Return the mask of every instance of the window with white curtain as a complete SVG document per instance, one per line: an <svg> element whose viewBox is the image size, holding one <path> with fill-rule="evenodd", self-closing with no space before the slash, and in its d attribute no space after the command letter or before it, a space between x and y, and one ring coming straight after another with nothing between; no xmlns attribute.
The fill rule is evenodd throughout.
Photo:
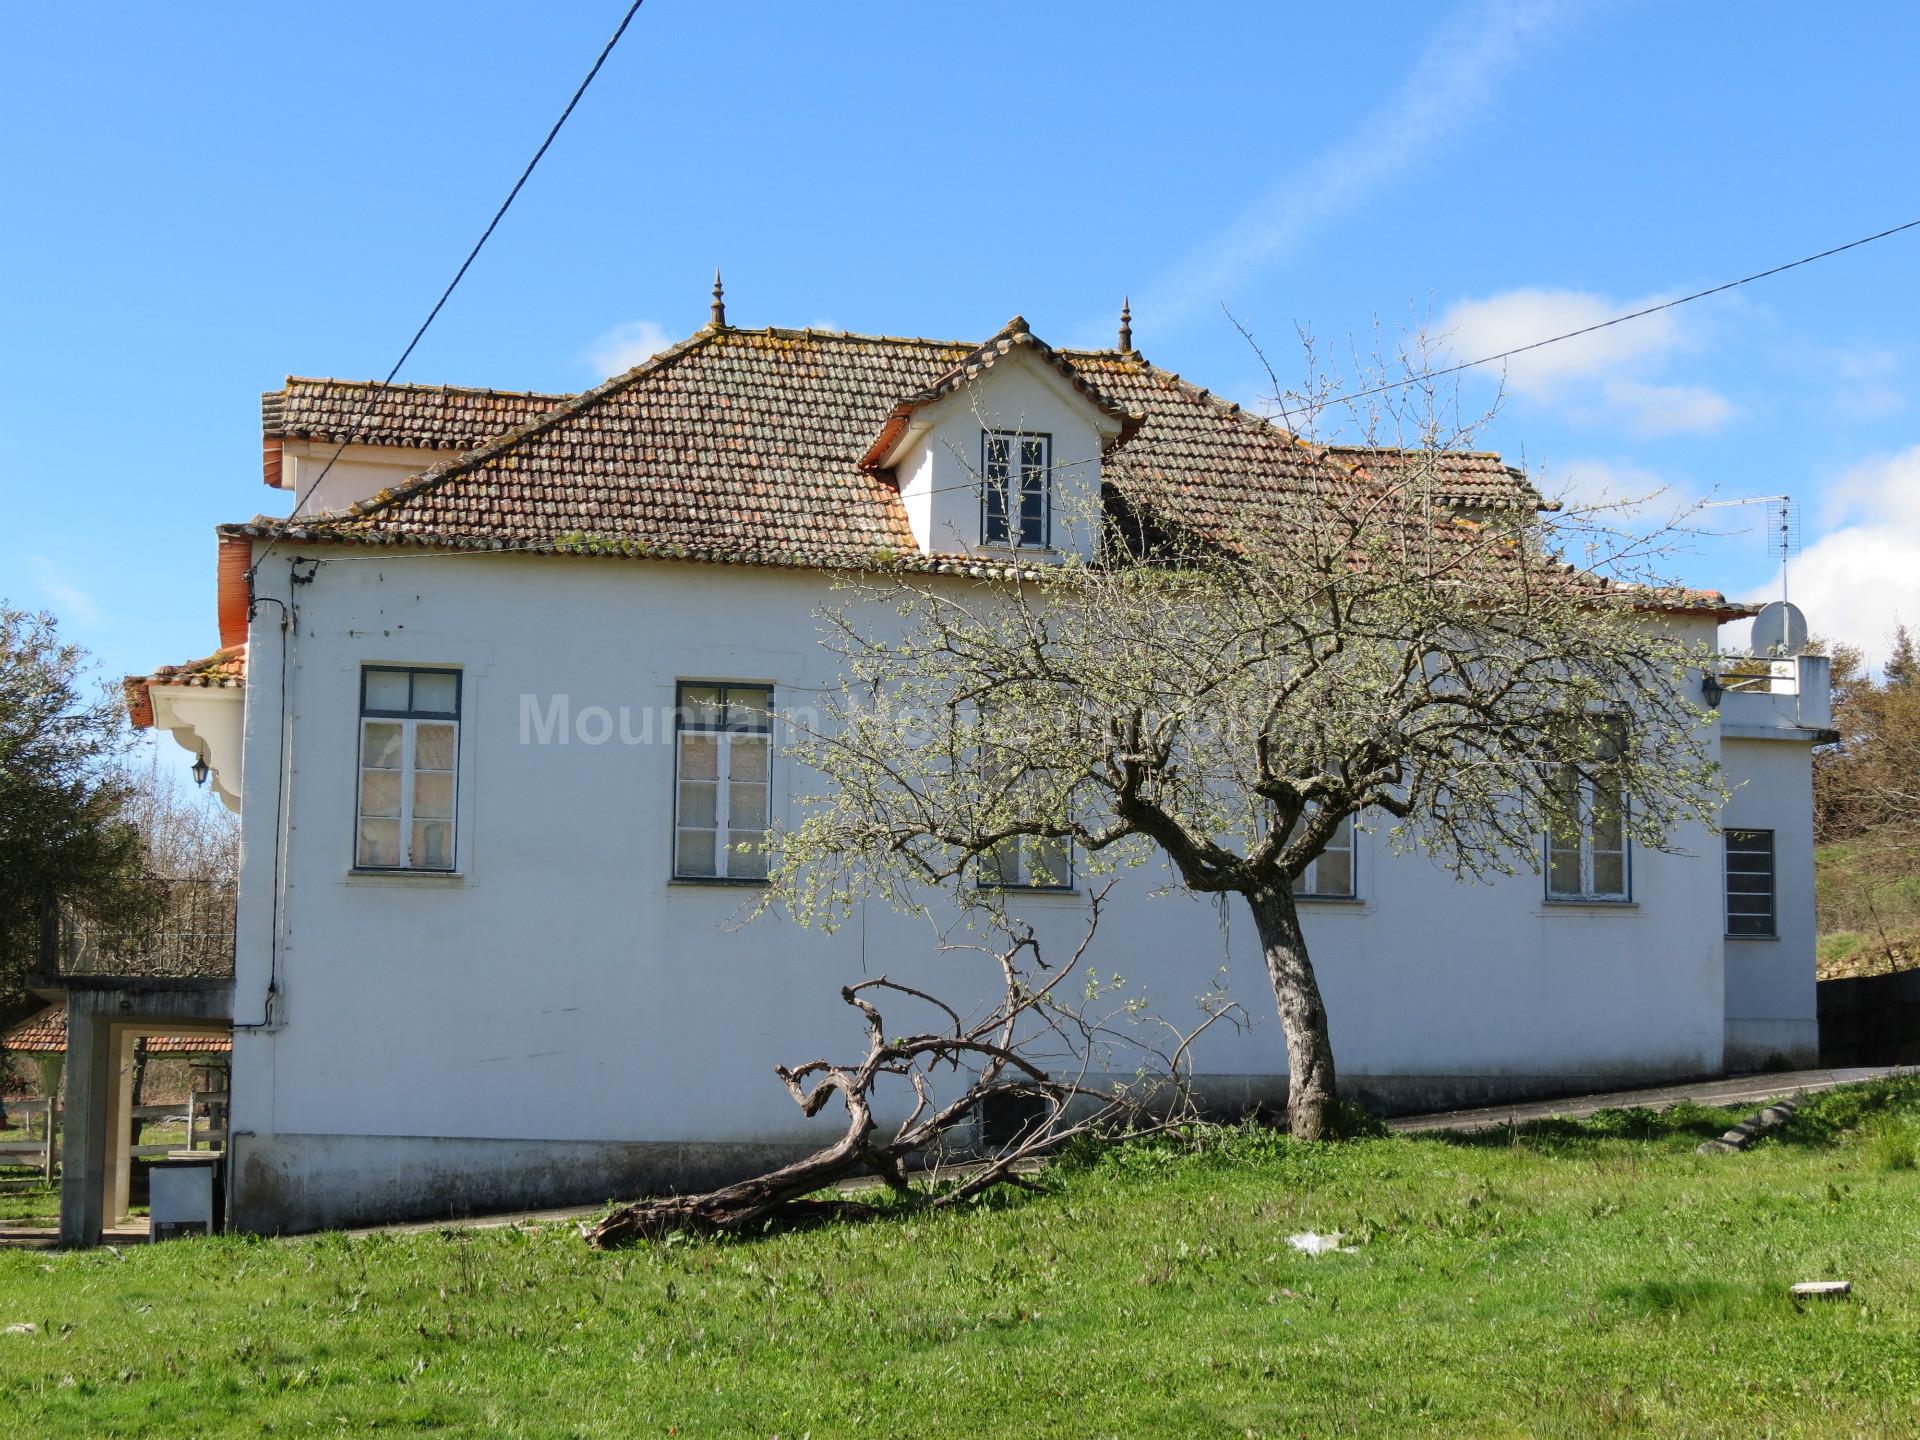
<svg viewBox="0 0 1920 1440"><path fill-rule="evenodd" d="M1629 897L1630 873L1624 795L1617 776L1617 762L1623 757L1626 740L1625 720L1615 716L1605 724L1591 760L1585 764L1565 763L1555 777L1565 822L1549 830L1546 840L1548 898L1558 900L1623 901Z"/></svg>
<svg viewBox="0 0 1920 1440"><path fill-rule="evenodd" d="M455 815L462 676L458 670L365 666L361 674L360 760L355 853L355 868L448 871L455 869Z"/></svg>
<svg viewBox="0 0 1920 1440"><path fill-rule="evenodd" d="M768 869L767 845L770 817L772 687L760 685L690 682L679 685L676 718L676 770L674 872L676 878L714 880L764 880Z"/></svg>
<svg viewBox="0 0 1920 1440"><path fill-rule="evenodd" d="M1065 837L1022 836L1008 837L980 856L982 883L990 888L1069 889L1073 886L1072 845Z"/></svg>
<svg viewBox="0 0 1920 1440"><path fill-rule="evenodd" d="M1355 897L1354 833L1354 817L1350 814L1342 818L1334 834L1320 854L1314 858L1294 880L1292 889L1297 897L1351 899Z"/></svg>

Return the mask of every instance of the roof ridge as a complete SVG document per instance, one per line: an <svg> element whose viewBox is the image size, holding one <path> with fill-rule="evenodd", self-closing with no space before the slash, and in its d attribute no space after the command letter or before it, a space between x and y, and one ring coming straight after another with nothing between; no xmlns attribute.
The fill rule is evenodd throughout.
<svg viewBox="0 0 1920 1440"><path fill-rule="evenodd" d="M1083 399L1122 427L1109 448L1126 443L1144 423L1145 417L1129 410L1096 385L1059 350L1033 334L1024 316L1016 315L1001 328L957 358L952 365L926 385L902 398L889 412L879 432L860 461L861 469L876 470L907 428L911 414L971 384L1001 359L1019 349L1033 352L1033 357L1080 393Z"/></svg>
<svg viewBox="0 0 1920 1440"><path fill-rule="evenodd" d="M964 340L951 340L920 336L889 335L812 327L782 327L778 326L746 327L729 326L727 333L734 335L763 335L772 338L800 338L852 340L874 343L902 345L917 345L968 350L975 348L979 342Z"/></svg>
<svg viewBox="0 0 1920 1440"><path fill-rule="evenodd" d="M287 387L295 384L332 386L353 389L375 389L408 390L502 398L565 399L582 392L535 390L514 390L495 387L465 386L452 384L390 380L360 380L323 376L300 376L289 374L280 390L263 392L263 397L284 394Z"/></svg>
<svg viewBox="0 0 1920 1440"><path fill-rule="evenodd" d="M649 357L628 370L588 390L573 395L534 420L500 433L484 444L454 456L346 508L305 517L305 529L363 519L402 500L427 491L482 464L514 446L591 409L622 390L701 347L737 332L709 326Z"/></svg>
<svg viewBox="0 0 1920 1440"><path fill-rule="evenodd" d="M1396 454L1425 454L1430 453L1462 458L1502 460L1501 452L1445 449L1432 449L1422 446L1355 444L1330 444L1327 448L1337 451L1349 450L1367 453Z"/></svg>
<svg viewBox="0 0 1920 1440"><path fill-rule="evenodd" d="M1220 413L1269 436L1278 438L1303 450L1316 461L1324 460L1331 452L1331 447L1307 440L1289 427L1279 424L1271 416L1264 416L1182 377L1178 373L1157 365L1139 354L1126 357L1137 362L1150 375L1172 386L1189 397L1208 405Z"/></svg>

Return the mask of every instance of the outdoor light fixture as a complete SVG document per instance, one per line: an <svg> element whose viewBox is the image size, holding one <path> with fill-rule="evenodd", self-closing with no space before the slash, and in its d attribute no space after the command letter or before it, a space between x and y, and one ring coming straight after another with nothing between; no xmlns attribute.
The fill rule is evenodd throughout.
<svg viewBox="0 0 1920 1440"><path fill-rule="evenodd" d="M1701 686L1703 695L1710 708L1718 710L1725 688L1717 674L1708 669L1703 675Z"/></svg>
<svg viewBox="0 0 1920 1440"><path fill-rule="evenodd" d="M205 785L209 777L210 770L204 754L197 754L191 769L191 774L196 785Z"/></svg>

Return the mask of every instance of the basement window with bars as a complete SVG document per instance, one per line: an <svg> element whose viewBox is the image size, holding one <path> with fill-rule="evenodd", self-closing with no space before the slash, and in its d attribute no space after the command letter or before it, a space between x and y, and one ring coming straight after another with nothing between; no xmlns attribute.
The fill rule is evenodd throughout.
<svg viewBox="0 0 1920 1440"><path fill-rule="evenodd" d="M1051 502L1049 473L1051 436L1005 432L982 431L983 516L982 533L984 543L1043 549L1050 545Z"/></svg>
<svg viewBox="0 0 1920 1440"><path fill-rule="evenodd" d="M675 878L699 880L761 881L767 877L773 692L770 686L727 683L681 683L676 713Z"/></svg>
<svg viewBox="0 0 1920 1440"><path fill-rule="evenodd" d="M1731 938L1770 939L1777 935L1774 832L1770 830L1728 829L1724 834L1725 849L1726 935Z"/></svg>
<svg viewBox="0 0 1920 1440"><path fill-rule="evenodd" d="M455 865L455 814L462 675L456 670L366 666L361 673L360 755L355 864L360 869L451 871Z"/></svg>
<svg viewBox="0 0 1920 1440"><path fill-rule="evenodd" d="M1561 764L1556 777L1562 822L1549 830L1546 841L1548 899L1559 901L1625 902L1630 896L1630 859L1626 834L1625 798L1616 770L1625 753L1626 733L1624 717L1611 717L1602 728L1590 762Z"/></svg>

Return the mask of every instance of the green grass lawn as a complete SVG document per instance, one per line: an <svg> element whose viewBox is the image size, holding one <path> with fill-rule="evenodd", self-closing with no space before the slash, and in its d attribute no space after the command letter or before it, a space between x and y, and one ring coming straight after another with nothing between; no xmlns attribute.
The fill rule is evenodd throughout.
<svg viewBox="0 0 1920 1440"><path fill-rule="evenodd" d="M1740 1117L1717 1110L1598 1118L1470 1139L1386 1139L1301 1148L1264 1132L1228 1132L1198 1155L1140 1146L1058 1170L1048 1192L939 1216L904 1216L746 1242L681 1241L598 1255L565 1229L272 1242L225 1238L111 1252L0 1252L0 1326L31 1321L36 1334L0 1334L0 1412L19 1435L479 1434L509 1436L896 1436L1695 1435L1920 1435L1920 1083L1828 1094L1748 1154L1696 1158L1693 1145ZM1286 1245L1290 1231L1342 1229L1358 1251L1309 1259ZM1794 1308L1791 1281L1840 1277L1855 1282L1853 1300Z"/></svg>
<svg viewBox="0 0 1920 1440"><path fill-rule="evenodd" d="M59 1206L58 1184L46 1185L38 1182L38 1171L6 1167L0 1169L0 1178L10 1182L7 1189L0 1191L0 1225L57 1225ZM0 1294L4 1294L4 1279L0 1279Z"/></svg>

